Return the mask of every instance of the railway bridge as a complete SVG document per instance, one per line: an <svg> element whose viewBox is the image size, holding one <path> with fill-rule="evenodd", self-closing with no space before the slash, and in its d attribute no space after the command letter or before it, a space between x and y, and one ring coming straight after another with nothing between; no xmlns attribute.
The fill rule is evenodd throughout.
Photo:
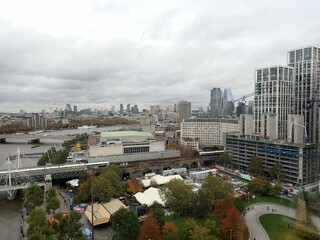
<svg viewBox="0 0 320 240"><path fill-rule="evenodd" d="M139 177L143 176L147 173L160 173L164 170L170 169L173 168L185 168L190 169L197 168L200 166L201 158L199 157L193 157L191 158L181 158L163 159L148 161L142 161L126 163L122 163L118 166L124 170L124 174L126 174L126 176Z"/></svg>

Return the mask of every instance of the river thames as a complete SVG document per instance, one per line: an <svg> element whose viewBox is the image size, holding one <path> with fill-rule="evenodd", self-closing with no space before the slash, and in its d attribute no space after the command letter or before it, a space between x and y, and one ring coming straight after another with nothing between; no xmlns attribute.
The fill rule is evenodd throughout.
<svg viewBox="0 0 320 240"><path fill-rule="evenodd" d="M7 194L3 192L0 192L0 239L11 240L20 239L21 211L22 200L23 196L20 194L13 200L7 200ZM17 139L12 139L8 138L6 143L0 145L0 169L6 169L6 164L8 156L17 152L19 147L21 154L34 153L39 153L44 151L54 146L59 148L63 141L52 139L46 139L40 140L42 144L28 144L25 140ZM70 129L52 132L46 132L41 134L49 136L50 135L63 135L72 134L91 133L95 131L99 132L117 130L121 128L121 126L115 126L113 127L107 127L87 129ZM27 157L21 159L22 167L31 167L37 165L38 158Z"/></svg>

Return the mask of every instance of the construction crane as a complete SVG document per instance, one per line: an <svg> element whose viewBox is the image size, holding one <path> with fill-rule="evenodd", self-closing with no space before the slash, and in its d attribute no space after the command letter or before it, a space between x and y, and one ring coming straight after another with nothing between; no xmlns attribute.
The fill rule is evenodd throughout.
<svg viewBox="0 0 320 240"><path fill-rule="evenodd" d="M255 93L254 92L246 95L243 95L243 96L237 99L232 101L232 103L234 103L240 101L244 101L248 98L252 96L254 96Z"/></svg>

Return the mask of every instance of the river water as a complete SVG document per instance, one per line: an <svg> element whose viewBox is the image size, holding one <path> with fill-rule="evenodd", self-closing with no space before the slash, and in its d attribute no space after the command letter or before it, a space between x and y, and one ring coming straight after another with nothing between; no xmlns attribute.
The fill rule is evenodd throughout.
<svg viewBox="0 0 320 240"><path fill-rule="evenodd" d="M20 239L21 212L22 198L22 194L18 194L14 200L7 200L7 194L3 192L0 192L0 240L16 240ZM18 139L13 139L8 138L6 143L0 145L0 169L6 169L6 164L8 156L17 152L18 148L22 154L35 153L39 153L45 151L53 146L58 147L64 142L59 140L53 139L46 139L40 140L42 144L28 144L26 140ZM95 131L99 131L99 132L116 130L121 128L121 126L115 126L113 127L108 127L88 129L70 129L52 132L47 132L39 134L41 135L54 136L71 134L90 133ZM21 158L22 167L31 167L37 165L38 158L30 157ZM38 147L31 148L35 146Z"/></svg>

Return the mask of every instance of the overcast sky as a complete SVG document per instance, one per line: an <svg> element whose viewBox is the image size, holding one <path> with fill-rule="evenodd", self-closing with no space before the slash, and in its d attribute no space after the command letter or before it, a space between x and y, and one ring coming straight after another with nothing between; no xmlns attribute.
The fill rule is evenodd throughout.
<svg viewBox="0 0 320 240"><path fill-rule="evenodd" d="M280 0L162 0L157 1L147 0L84 1L80 0L0 0L0 112L17 111L26 108L28 112L44 109L48 111L55 104L64 108L66 104L76 105L81 109L89 107L98 109L109 108L114 104L118 110L120 103L138 104L140 109L156 104L167 105L183 100L191 101L193 109L200 107L206 108L210 100L210 89L214 87L226 88L230 87L235 98L253 92L254 68L280 64L287 65L287 50L311 45L320 46L320 0Z"/></svg>

